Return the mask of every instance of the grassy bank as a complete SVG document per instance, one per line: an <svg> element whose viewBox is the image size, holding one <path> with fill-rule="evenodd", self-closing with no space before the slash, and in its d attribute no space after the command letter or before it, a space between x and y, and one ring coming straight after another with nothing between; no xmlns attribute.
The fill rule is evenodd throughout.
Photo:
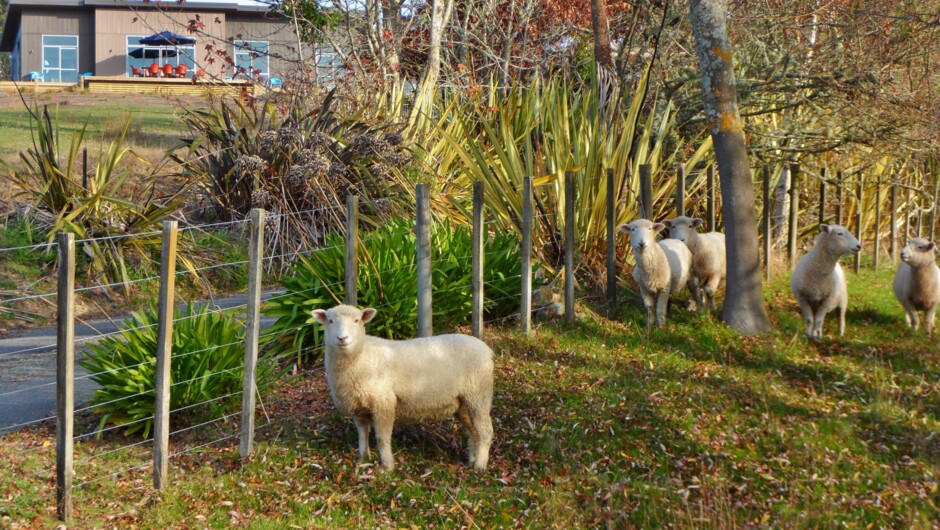
<svg viewBox="0 0 940 530"><path fill-rule="evenodd" d="M189 431L171 439L173 485L161 497L150 487L149 444L108 452L136 441L116 436L76 442L76 484L76 522L79 527L162 528L247 526L257 528L318 527L617 527L884 527L929 528L938 517L940 460L940 353L935 341L904 328L901 311L890 292L891 270L850 275L851 299L846 338L834 338L835 320L827 319L827 338L819 344L806 343L797 309L781 276L766 289L776 331L761 338L740 338L712 320L677 309L667 328L647 334L642 328L643 312L633 300L615 319L593 311L588 300L576 325L545 324L528 340L511 329L488 330L487 338L497 353L496 438L488 472L475 474L462 464L463 436L451 423L398 429L393 444L399 464L395 473L384 474L355 462L355 428L333 411L322 373L313 371L266 394L255 457L240 463L236 437L211 443L238 431L232 422ZM54 527L53 430L41 428L4 436L0 447L0 526ZM112 478L108 474L131 465L141 467Z"/></svg>

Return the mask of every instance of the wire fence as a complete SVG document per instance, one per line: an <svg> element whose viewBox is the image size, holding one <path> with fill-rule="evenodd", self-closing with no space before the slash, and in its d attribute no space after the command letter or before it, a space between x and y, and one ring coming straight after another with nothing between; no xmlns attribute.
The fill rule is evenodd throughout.
<svg viewBox="0 0 940 530"><path fill-rule="evenodd" d="M19 456L30 453L44 463L31 473L36 480L46 481L55 473L61 520L70 518L73 488L87 488L113 477L150 470L158 490L168 484L167 466L172 460L212 445L238 442L241 457L251 455L255 435L304 412L281 416L268 414L291 399L277 394L277 389L321 371L323 366L297 367L288 375L276 368L260 349L298 331L307 323L273 331L261 327L261 314L287 299L324 289L334 292L346 287L347 302L356 303L358 225L351 223L343 244L316 249L298 249L293 255L273 250L266 254L261 243L268 216L256 209L250 220L180 228L168 221L162 233L164 245L160 275L136 279L132 283L153 282L160 292L155 322L137 319L74 336L74 295L122 285L73 286L75 245L82 242L64 233L56 242L1 251L55 249L59 258L57 291L3 300L4 305L39 298L54 299L59 308L58 332L65 339L0 351L0 363L9 358L39 355L55 367L55 380L0 391L0 400L44 394L55 397L56 414L0 427L0 435L57 419L56 440L27 448ZM484 326L516 324L524 335L532 332L533 300L533 224L542 223L565 227L565 234L552 234L564 248L564 319L573 323L575 298L573 271L575 240L573 199L565 209L550 213L535 209L531 179L525 179L522 190L520 273L504 274L500 284L484 280L484 266L496 251L488 251L483 244L483 196L481 184L474 185L473 249L470 254L435 256L428 243L430 219L420 215L427 208L428 192L419 193L416 217L416 263L387 268L386 273L417 266L418 293L390 293L375 306L380 310L416 301L419 336L432 328L433 298L471 297L470 332L481 337ZM272 292L262 297L260 288L265 262L345 249L345 279L289 292ZM218 229L227 226L245 227L250 238L247 260L203 264L192 269L174 270L179 232ZM248 267L248 299L222 306L201 300L202 311L175 313L175 280L221 269ZM640 182L641 211L662 214L672 200L676 214L704 215L712 229L720 224L715 177L707 171L687 177L679 171L675 197L653 196L649 182ZM146 335L155 342L157 357L112 364L94 373L74 372L75 348ZM186 326L195 318L231 316L243 334L205 346L172 350L171 330ZM467 281L432 292L431 272L441 264L471 261L474 274ZM96 383L108 377L127 381L129 390L109 399L87 400ZM170 397L209 380L229 379L223 390L184 401L172 401ZM484 292L500 293L485 300L491 304L520 302L516 311L484 318ZM200 357L210 369L170 377L172 367L182 366ZM101 421L102 414L118 410L132 402L143 411L134 416ZM616 307L616 264L608 258L608 303ZM771 203L767 191L778 176L769 171L764 174L763 218L771 215ZM304 345L299 358L313 359L322 354L322 346ZM575 199L571 174L565 179L563 197ZM223 352L237 350L237 363L220 364ZM146 432L153 437L132 438L119 436L123 430ZM606 180L608 197L618 196L609 173ZM821 221L827 214L825 192L821 194ZM74 398L77 384L86 388L76 406ZM518 292L505 293L506 282L518 285ZM613 218L614 201L608 201L608 220ZM343 212L347 219L357 219L358 211ZM601 186L604 175L589 178ZM73 443L82 442L76 459ZM641 172L641 181L649 177L649 171ZM282 376L259 378L258 373Z"/></svg>

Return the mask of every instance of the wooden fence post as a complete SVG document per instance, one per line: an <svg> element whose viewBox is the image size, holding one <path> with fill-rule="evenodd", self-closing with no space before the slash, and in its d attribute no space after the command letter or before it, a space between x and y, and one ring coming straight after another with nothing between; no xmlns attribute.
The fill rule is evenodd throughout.
<svg viewBox="0 0 940 530"><path fill-rule="evenodd" d="M897 218L897 186L892 183L890 190L890 216L891 230L890 251L893 263L896 264L898 261L898 241Z"/></svg>
<svg viewBox="0 0 940 530"><path fill-rule="evenodd" d="M860 242L863 241L862 226L863 189L863 182L862 184L861 176L856 188L857 205L856 206L856 230L857 238ZM861 261L861 251L855 254L854 269L855 273L859 273Z"/></svg>
<svg viewBox="0 0 940 530"><path fill-rule="evenodd" d="M799 224L799 220L798 216L799 210L799 192L798 188L800 173L800 168L799 164L793 163L791 167L790 204L788 239L788 262L790 270L793 271L796 265L797 239Z"/></svg>
<svg viewBox="0 0 940 530"><path fill-rule="evenodd" d="M771 206L771 184L772 172L769 163L763 166L764 179L763 177L763 239L765 263L765 280L770 282L772 269L772 242L771 238L772 218L773 213Z"/></svg>
<svg viewBox="0 0 940 530"><path fill-rule="evenodd" d="M259 345L261 292L263 263L264 230L265 210L256 208L250 211L250 239L248 251L249 267L247 294L245 345L240 439L239 450L241 458L246 458L252 454L255 428L255 394L257 390L257 364Z"/></svg>
<svg viewBox="0 0 940 530"><path fill-rule="evenodd" d="M875 198L875 220L873 258L873 268L876 272L879 268L880 258L880 236L881 214L881 182L880 178L876 181Z"/></svg>
<svg viewBox="0 0 940 530"><path fill-rule="evenodd" d="M484 221L483 217L484 199L484 190L482 181L477 180L473 184L472 253L472 278L471 282L472 294L472 333L474 337L482 338L483 322L483 296L484 280L483 276L484 258Z"/></svg>
<svg viewBox="0 0 940 530"><path fill-rule="evenodd" d="M565 321L569 324L574 323L574 300L575 296L574 281L574 259L575 237L575 185L573 172L567 171L565 175Z"/></svg>
<svg viewBox="0 0 940 530"><path fill-rule="evenodd" d="M163 243L161 257L160 291L158 305L158 316L155 385L155 409L153 431L154 435L153 460L153 484L156 489L163 490L168 484L168 450L170 407L172 338L174 314L175 272L178 226L177 221L163 221Z"/></svg>
<svg viewBox="0 0 940 530"><path fill-rule="evenodd" d="M607 199L606 203L607 227L607 295L608 311L611 312L617 307L617 279L616 256L616 229L615 192L614 173L613 169L607 169Z"/></svg>
<svg viewBox="0 0 940 530"><path fill-rule="evenodd" d="M911 206L911 189L909 186L905 188L905 211L904 236L904 240L905 244L912 237L911 222L912 211Z"/></svg>
<svg viewBox="0 0 940 530"><path fill-rule="evenodd" d="M523 182L523 206L521 224L522 228L521 241L521 257L522 261L521 272L521 301L520 314L521 330L524 336L529 336L531 331L532 275L532 246L533 202L531 177L524 177Z"/></svg>
<svg viewBox="0 0 940 530"><path fill-rule="evenodd" d="M416 192L417 205L416 212L417 290L418 305L417 312L417 337L428 337L433 334L432 311L432 282L429 193L427 184L418 184Z"/></svg>
<svg viewBox="0 0 940 530"><path fill-rule="evenodd" d="M838 170L837 175L838 184L837 193L836 216L836 224L844 226L843 210L844 190L844 174L842 170Z"/></svg>
<svg viewBox="0 0 940 530"><path fill-rule="evenodd" d="M928 236L930 241L935 241L936 233L936 227L938 214L937 209L937 203L940 198L940 175L935 175L934 179L933 202L929 219Z"/></svg>
<svg viewBox="0 0 940 530"><path fill-rule="evenodd" d="M358 246L359 242L358 231L358 219L359 215L358 202L358 196L354 195L347 195L346 202L347 209L346 214L345 268L345 304L352 306L358 306Z"/></svg>
<svg viewBox="0 0 940 530"><path fill-rule="evenodd" d="M827 187L826 176L827 178L827 168L823 167L821 170L821 176L819 184L819 225L825 224L826 218Z"/></svg>
<svg viewBox="0 0 940 530"><path fill-rule="evenodd" d="M67 522L71 519L73 506L72 495L73 466L74 400L74 284L75 262L75 241L73 233L59 233L57 237L58 247L57 298L57 363L56 386L56 457L57 515L59 520Z"/></svg>
<svg viewBox="0 0 940 530"><path fill-rule="evenodd" d="M681 163L677 164L676 177L676 216L685 216L685 202L686 188L684 164Z"/></svg>
<svg viewBox="0 0 940 530"><path fill-rule="evenodd" d="M707 194L707 224L706 231L710 232L716 230L716 202L715 169L715 164L708 165L707 174L706 192Z"/></svg>
<svg viewBox="0 0 940 530"><path fill-rule="evenodd" d="M640 197L641 217L647 219L652 219L652 202L651 169L651 164L640 164Z"/></svg>

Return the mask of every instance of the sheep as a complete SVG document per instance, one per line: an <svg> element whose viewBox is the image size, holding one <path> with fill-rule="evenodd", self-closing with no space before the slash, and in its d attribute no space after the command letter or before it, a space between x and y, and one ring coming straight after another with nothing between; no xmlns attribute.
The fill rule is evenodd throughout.
<svg viewBox="0 0 940 530"><path fill-rule="evenodd" d="M377 313L372 307L362 310L352 306L340 305L327 310L317 309L312 311L313 318L324 326L325 372L334 404L343 415L351 416L357 428L360 461L369 457L369 433L374 425L381 467L389 472L395 468L390 440L395 420L414 422L444 419L454 415L469 432L469 462L477 470L486 470L493 433L490 413L492 404L494 363L492 350L482 341L472 336L455 334L405 340L389 340L367 335L364 327Z"/></svg>
<svg viewBox="0 0 940 530"><path fill-rule="evenodd" d="M676 240L665 240L656 242L656 234L665 229L665 224L655 223L645 219L640 219L618 227L618 232L629 236L636 260L633 276L639 287L647 313L646 322L647 329L652 328L654 307L657 326L664 326L669 296L685 288L689 278L692 256L690 251L684 243Z"/></svg>
<svg viewBox="0 0 940 530"><path fill-rule="evenodd" d="M821 339L824 317L836 307L839 311L839 337L844 336L845 316L848 300L845 274L837 261L844 255L861 251L861 243L843 226L822 224L814 246L810 252L801 257L791 277L791 290L804 316L807 336L811 339Z"/></svg>
<svg viewBox="0 0 940 530"><path fill-rule="evenodd" d="M680 216L664 222L665 226L669 229L669 237L685 243L692 255L691 273L689 282L691 291L693 295L693 303L689 306L700 311L705 308L711 311L715 310L715 294L726 275L725 234L718 232L699 233L696 229L704 223L702 219Z"/></svg>
<svg viewBox="0 0 940 530"><path fill-rule="evenodd" d="M936 309L940 300L940 270L935 262L935 244L924 239L911 239L901 252L902 263L900 264L893 281L893 289L896 297L905 310L905 320L907 325L916 331L920 324L918 311L925 311L925 329L928 335L932 334Z"/></svg>

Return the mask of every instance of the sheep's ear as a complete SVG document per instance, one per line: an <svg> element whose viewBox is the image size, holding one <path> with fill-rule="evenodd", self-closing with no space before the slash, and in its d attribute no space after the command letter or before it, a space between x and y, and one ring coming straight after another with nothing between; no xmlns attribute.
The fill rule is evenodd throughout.
<svg viewBox="0 0 940 530"><path fill-rule="evenodd" d="M935 244L934 242L930 242L925 245L924 244L923 250L928 252L933 250L935 248Z"/></svg>
<svg viewBox="0 0 940 530"><path fill-rule="evenodd" d="M321 309L316 309L312 311L313 318L318 322L323 325L328 325L328 319L325 310Z"/></svg>
<svg viewBox="0 0 940 530"><path fill-rule="evenodd" d="M671 230L673 228L673 224L671 220L664 220L663 223L665 227Z"/></svg>
<svg viewBox="0 0 940 530"><path fill-rule="evenodd" d="M376 309L372 308L367 308L362 311L362 323L364 324L368 322L373 319L376 314Z"/></svg>
<svg viewBox="0 0 940 530"><path fill-rule="evenodd" d="M627 224L622 224L617 227L617 232L621 234L628 234L629 232L629 228Z"/></svg>
<svg viewBox="0 0 940 530"><path fill-rule="evenodd" d="M829 233L831 229L830 225L824 224L819 224L820 232L825 233Z"/></svg>
<svg viewBox="0 0 940 530"><path fill-rule="evenodd" d="M704 224L704 220L700 218L694 218L692 221L692 226L694 227L698 227L703 225Z"/></svg>
<svg viewBox="0 0 940 530"><path fill-rule="evenodd" d="M653 231L657 233L660 232L666 228L666 225L663 223L654 223L651 227Z"/></svg>

